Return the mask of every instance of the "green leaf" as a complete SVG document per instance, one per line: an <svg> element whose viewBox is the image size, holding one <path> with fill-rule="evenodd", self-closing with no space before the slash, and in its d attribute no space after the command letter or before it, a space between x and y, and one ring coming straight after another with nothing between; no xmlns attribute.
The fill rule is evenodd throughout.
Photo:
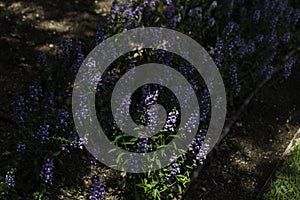
<svg viewBox="0 0 300 200"><path fill-rule="evenodd" d="M55 157L56 157L61 154L61 151L56 151L58 152L54 152L53 155Z"/></svg>
<svg viewBox="0 0 300 200"><path fill-rule="evenodd" d="M118 161L116 162L120 162L120 160L125 153L124 152L118 155L116 160Z"/></svg>

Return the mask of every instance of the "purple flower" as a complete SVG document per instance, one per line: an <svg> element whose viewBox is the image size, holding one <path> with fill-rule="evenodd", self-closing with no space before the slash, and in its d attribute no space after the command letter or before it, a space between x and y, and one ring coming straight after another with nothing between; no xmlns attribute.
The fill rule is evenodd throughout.
<svg viewBox="0 0 300 200"><path fill-rule="evenodd" d="M66 144L62 144L61 148L62 152L70 153L68 152L70 152Z"/></svg>
<svg viewBox="0 0 300 200"><path fill-rule="evenodd" d="M290 17L292 16L294 9L292 7L288 7L285 11L285 17L288 22L290 22Z"/></svg>
<svg viewBox="0 0 300 200"><path fill-rule="evenodd" d="M172 4L172 0L166 0L167 5L168 5Z"/></svg>
<svg viewBox="0 0 300 200"><path fill-rule="evenodd" d="M69 113L63 109L59 109L57 113L57 122L58 122L56 126L56 129L60 129L62 132L66 132L66 128L68 127L68 123Z"/></svg>
<svg viewBox="0 0 300 200"><path fill-rule="evenodd" d="M209 16L208 19L208 23L211 27L215 25L215 19L214 18Z"/></svg>
<svg viewBox="0 0 300 200"><path fill-rule="evenodd" d="M200 104L200 111L201 109L200 116L200 121L204 121L206 120L211 108L210 105L209 101L210 97L210 94L207 88L206 87L203 91L202 95L201 93Z"/></svg>
<svg viewBox="0 0 300 200"><path fill-rule="evenodd" d="M172 63L173 58L173 54L172 54L161 49L158 49L156 55L156 59L161 60L162 64L169 65L173 64Z"/></svg>
<svg viewBox="0 0 300 200"><path fill-rule="evenodd" d="M167 24L167 28L172 29L174 29L175 28L177 24L176 20L172 19L170 20L169 20Z"/></svg>
<svg viewBox="0 0 300 200"><path fill-rule="evenodd" d="M18 142L17 147L17 152L22 153L24 152L26 148L26 144L22 142Z"/></svg>
<svg viewBox="0 0 300 200"><path fill-rule="evenodd" d="M197 17L201 18L202 16L202 7L196 7L194 10L195 13Z"/></svg>
<svg viewBox="0 0 300 200"><path fill-rule="evenodd" d="M99 44L106 39L107 37L105 33L105 29L102 27L100 28L96 31L96 35L95 42L97 46Z"/></svg>
<svg viewBox="0 0 300 200"><path fill-rule="evenodd" d="M231 82L233 90L236 96L240 91L240 84L238 82L238 78L237 69L236 65L232 64L229 69L231 76Z"/></svg>
<svg viewBox="0 0 300 200"><path fill-rule="evenodd" d="M253 20L256 22L258 22L261 16L261 11L259 10L255 10L253 16Z"/></svg>
<svg viewBox="0 0 300 200"><path fill-rule="evenodd" d="M83 150L84 146L84 145L88 144L88 140L84 138L79 138L78 144L77 147L82 150Z"/></svg>
<svg viewBox="0 0 300 200"><path fill-rule="evenodd" d="M260 42L262 42L264 38L264 35L260 34L259 34L255 37L255 41Z"/></svg>
<svg viewBox="0 0 300 200"><path fill-rule="evenodd" d="M119 5L117 0L114 0L111 5L110 13L109 14L107 18L107 19L109 22L113 22L116 17L119 13L121 9Z"/></svg>
<svg viewBox="0 0 300 200"><path fill-rule="evenodd" d="M271 33L266 36L268 37L265 38L269 44L273 46L274 47L278 44L277 37L277 33L274 29L272 32L271 30Z"/></svg>
<svg viewBox="0 0 300 200"><path fill-rule="evenodd" d="M212 8L213 6L213 8L217 7L218 4L217 1L213 1L211 5Z"/></svg>
<svg viewBox="0 0 300 200"><path fill-rule="evenodd" d="M43 91L41 86L30 86L29 89L29 95L32 101L32 103L37 103L42 99L43 95Z"/></svg>
<svg viewBox="0 0 300 200"><path fill-rule="evenodd" d="M60 42L58 45L58 46L62 51L62 55L65 57L70 57L71 53L71 49L73 45L73 43L72 39L69 39L63 42Z"/></svg>
<svg viewBox="0 0 300 200"><path fill-rule="evenodd" d="M174 15L176 10L175 6L173 4L169 4L167 7L166 12L165 10L165 15L167 19L171 19Z"/></svg>
<svg viewBox="0 0 300 200"><path fill-rule="evenodd" d="M194 69L195 70L193 66L189 64L183 64L181 63L179 67L179 71L186 76L191 75L195 74L194 73Z"/></svg>
<svg viewBox="0 0 300 200"><path fill-rule="evenodd" d="M229 0L228 3L227 17L230 18L232 13L234 4L234 0Z"/></svg>
<svg viewBox="0 0 300 200"><path fill-rule="evenodd" d="M139 18L139 17L142 13L143 8L139 6L137 6L133 12L134 17L137 19ZM152 1L149 3L153 2L155 1Z"/></svg>
<svg viewBox="0 0 300 200"><path fill-rule="evenodd" d="M300 16L300 9L295 9L294 12L292 20L292 22L294 25L298 23Z"/></svg>
<svg viewBox="0 0 300 200"><path fill-rule="evenodd" d="M149 93L150 92L146 89L144 89L144 93L142 93L146 96L145 97L144 103L147 105L145 106L155 105L153 104L157 103L157 99L159 95L159 91L157 89L153 94Z"/></svg>
<svg viewBox="0 0 300 200"><path fill-rule="evenodd" d="M15 187L15 176L12 170L11 171L7 171L5 178L5 182L10 186Z"/></svg>
<svg viewBox="0 0 300 200"><path fill-rule="evenodd" d="M235 47L235 43L231 41L229 43L228 41L227 48L228 52L230 57L232 58L234 54L233 53Z"/></svg>
<svg viewBox="0 0 300 200"><path fill-rule="evenodd" d="M171 131L174 132L175 130L176 124L179 114L180 113L176 110L171 112L168 114L168 116L165 126L162 128L167 131Z"/></svg>
<svg viewBox="0 0 300 200"><path fill-rule="evenodd" d="M171 175L175 176L175 175L180 173L180 169L179 165L175 162L171 164L173 165L172 166Z"/></svg>
<svg viewBox="0 0 300 200"><path fill-rule="evenodd" d="M222 40L221 40L217 41L217 42L214 49L213 56L215 62L218 68L222 67L221 66L221 63L224 58L223 48L224 44Z"/></svg>
<svg viewBox="0 0 300 200"><path fill-rule="evenodd" d="M246 16L248 11L246 7L242 7L241 12L241 16L245 17Z"/></svg>
<svg viewBox="0 0 300 200"><path fill-rule="evenodd" d="M170 159L171 165L171 169L170 173L166 175L166 181L170 184L171 184L178 173L179 175L181 171L180 167L180 164L176 162L176 159L173 155Z"/></svg>
<svg viewBox="0 0 300 200"><path fill-rule="evenodd" d="M272 52L268 57L265 62L265 64L270 64L274 59L277 53L276 52Z"/></svg>
<svg viewBox="0 0 300 200"><path fill-rule="evenodd" d="M44 126L40 126L36 134L35 138L40 140L41 143L45 143L44 142L49 140L49 129L50 125L42 125Z"/></svg>
<svg viewBox="0 0 300 200"><path fill-rule="evenodd" d="M150 5L148 6L153 7L154 7L158 1L159 0L144 0L144 3L143 1L144 6Z"/></svg>
<svg viewBox="0 0 300 200"><path fill-rule="evenodd" d="M237 23L233 22L229 22L228 24L224 29L222 33L225 38L228 39L228 38L231 34L233 32L239 30L240 27Z"/></svg>
<svg viewBox="0 0 300 200"><path fill-rule="evenodd" d="M118 4L117 0L114 0L112 3L111 13L116 14L118 14L120 10L120 8ZM113 20L115 17L115 15L110 16L112 17Z"/></svg>
<svg viewBox="0 0 300 200"><path fill-rule="evenodd" d="M290 32L287 32L283 34L282 38L281 38L284 43L290 42L289 41L291 37L291 36Z"/></svg>
<svg viewBox="0 0 300 200"><path fill-rule="evenodd" d="M200 130L195 137L192 142L188 149L190 153L194 154L196 156L194 162L194 166L196 166L199 164L203 164L203 162L206 158L206 157L208 150L209 149L207 144L204 144L205 135L204 130Z"/></svg>
<svg viewBox="0 0 300 200"><path fill-rule="evenodd" d="M233 40L234 46L239 46L242 40L240 36L238 35L237 35L234 40L234 42Z"/></svg>
<svg viewBox="0 0 300 200"><path fill-rule="evenodd" d="M45 65L46 63L46 59L47 59L45 54L44 53L40 53L38 57L38 63L41 65Z"/></svg>
<svg viewBox="0 0 300 200"><path fill-rule="evenodd" d="M52 184L53 175L54 165L53 159L48 158L44 158L44 162L41 170L40 175L46 183Z"/></svg>
<svg viewBox="0 0 300 200"><path fill-rule="evenodd" d="M143 153L147 152L148 148L148 138L140 138L138 143L138 147L136 152L139 153Z"/></svg>
<svg viewBox="0 0 300 200"><path fill-rule="evenodd" d="M25 122L24 119L26 115L25 109L26 111L28 107L26 106L25 105L25 100L23 96L19 96L19 97L16 103L17 104L16 109L16 116L19 123L23 123Z"/></svg>
<svg viewBox="0 0 300 200"><path fill-rule="evenodd" d="M79 139L78 134L76 131L71 131L70 130L68 139L70 143L70 146L75 148L78 146L76 145Z"/></svg>
<svg viewBox="0 0 300 200"><path fill-rule="evenodd" d="M84 56L85 57L83 53L79 52L78 51L76 61L72 66L72 70L74 75L76 75L80 67L84 60Z"/></svg>
<svg viewBox="0 0 300 200"><path fill-rule="evenodd" d="M189 10L189 13L188 14L190 17L195 15L196 17L201 18L202 18L202 12L203 14L202 7L197 7L194 9Z"/></svg>
<svg viewBox="0 0 300 200"><path fill-rule="evenodd" d="M101 182L100 177L98 176L93 176L91 179L91 183L87 191L87 199L92 200L102 200L104 197L105 189Z"/></svg>
<svg viewBox="0 0 300 200"><path fill-rule="evenodd" d="M273 73L275 68L272 66L268 64L264 64L262 68L262 73L265 78L269 78L272 74Z"/></svg>
<svg viewBox="0 0 300 200"><path fill-rule="evenodd" d="M246 43L243 41L242 41L239 48L238 53L238 57L241 59L246 55L248 51L248 47Z"/></svg>
<svg viewBox="0 0 300 200"><path fill-rule="evenodd" d="M276 16L272 18L270 22L270 28L271 30L275 29L275 28L277 25L279 20L278 16Z"/></svg>
<svg viewBox="0 0 300 200"><path fill-rule="evenodd" d="M133 13L132 8L127 8L127 10L126 8L122 14L122 17L126 19L123 20L128 19L132 19L133 17Z"/></svg>
<svg viewBox="0 0 300 200"><path fill-rule="evenodd" d="M293 58L291 58L285 62L284 65L284 70L283 74L286 79L289 77L290 77L292 68L295 64L296 62L297 61Z"/></svg>
<svg viewBox="0 0 300 200"><path fill-rule="evenodd" d="M251 40L248 42L247 49L247 53L249 54L253 54L255 50L256 46L255 47L255 42Z"/></svg>

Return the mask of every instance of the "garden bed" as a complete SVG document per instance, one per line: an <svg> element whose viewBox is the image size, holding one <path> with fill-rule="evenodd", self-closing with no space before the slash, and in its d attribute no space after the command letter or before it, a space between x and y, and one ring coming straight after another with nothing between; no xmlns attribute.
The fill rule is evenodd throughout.
<svg viewBox="0 0 300 200"><path fill-rule="evenodd" d="M298 85L300 85L300 67L295 67L292 75L288 81L284 80L281 74L276 75L260 92L256 93L249 104L234 124L229 133L211 153L211 158L206 161L202 169L184 195L183 199L252 199L256 198L292 137L300 122L300 91ZM108 10L99 8L110 1L100 1L70 2L52 1L48 3L39 3L33 0L27 3L15 1L0 2L0 19L3 24L1 31L0 46L0 54L1 58L0 71L1 94L6 94L0 100L0 129L2 133L0 137L0 152L1 156L0 181L4 180L6 171L17 145L16 137L18 130L16 123L13 119L15 105L12 104L20 93L27 89L32 83L32 77L36 77L38 72L34 71L39 53L44 52L49 56L48 60L54 64L54 50L58 42L63 39L74 38L83 41L88 49L93 47L95 33L101 19L100 14ZM54 198L67 199L84 199L85 193L90 184L91 175L99 175L106 185L106 199L117 199L127 185L117 185L124 174L109 169L98 163L93 167L83 166L80 173L80 178L75 180L76 185L56 185L50 196ZM26 196L19 196L20 200ZM87 161L83 157L82 162ZM297 52L298 59L299 61L299 52ZM19 188L24 187L19 184ZM12 193L17 196L20 194Z"/></svg>

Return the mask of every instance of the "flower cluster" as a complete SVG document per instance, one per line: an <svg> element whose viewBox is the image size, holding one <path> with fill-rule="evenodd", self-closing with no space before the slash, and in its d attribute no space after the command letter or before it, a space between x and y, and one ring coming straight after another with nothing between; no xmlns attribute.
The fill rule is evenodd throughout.
<svg viewBox="0 0 300 200"><path fill-rule="evenodd" d="M206 158L207 152L209 148L208 144L204 144L205 134L206 134L205 130L201 130L197 133L196 137L193 140L190 146L189 147L189 152L190 152L195 155L196 155L196 159L193 161L194 166L198 166L198 164L203 164L203 163Z"/></svg>
<svg viewBox="0 0 300 200"><path fill-rule="evenodd" d="M40 174L40 175L46 183L48 183L52 185L53 184L52 181L53 177L54 163L52 158L44 158L44 162L42 166L42 168Z"/></svg>
<svg viewBox="0 0 300 200"><path fill-rule="evenodd" d="M164 130L174 132L175 130L176 125L179 115L179 114L178 110L174 110L176 111L171 111L168 115L168 117L164 127L163 128Z"/></svg>
<svg viewBox="0 0 300 200"><path fill-rule="evenodd" d="M176 163L176 159L175 157L171 157L170 160L171 165L169 166L171 166L171 170L169 174L166 174L166 181L170 184L174 181L174 177L175 178L178 173L179 175L181 171L180 166L180 165L177 161Z"/></svg>
<svg viewBox="0 0 300 200"><path fill-rule="evenodd" d="M5 182L10 186L15 187L15 175L13 171L7 171L7 172L5 176Z"/></svg>
<svg viewBox="0 0 300 200"><path fill-rule="evenodd" d="M20 141L19 143L18 141L17 148L17 152L22 153L24 152L26 148L26 144Z"/></svg>
<svg viewBox="0 0 300 200"><path fill-rule="evenodd" d="M139 153L143 153L147 152L148 148L148 138L140 138L138 143L138 147L136 152Z"/></svg>
<svg viewBox="0 0 300 200"><path fill-rule="evenodd" d="M296 61L294 58L291 58L284 63L284 77L287 78L291 75L291 70L294 65L295 65Z"/></svg>
<svg viewBox="0 0 300 200"><path fill-rule="evenodd" d="M50 125L43 125L45 126L40 126L37 132L34 136L34 137L42 143L44 143L49 140L49 133L50 135L49 131Z"/></svg>
<svg viewBox="0 0 300 200"><path fill-rule="evenodd" d="M91 179L91 183L88 189L87 193L86 198L90 200L100 200L104 199L104 196L105 190L104 186L103 186L99 176L93 176Z"/></svg>
<svg viewBox="0 0 300 200"><path fill-rule="evenodd" d="M54 94L51 92L44 92L41 86L30 86L29 89L29 94L26 96L22 96L24 95L19 96L16 102L15 116L18 123L22 124L22 126L26 126L25 125L26 120L27 122L31 120L32 115L36 114L36 112L40 112L40 108L41 109L46 113L44 114L48 116L54 104ZM43 117L44 117L41 112L39 115L33 116L39 119Z"/></svg>

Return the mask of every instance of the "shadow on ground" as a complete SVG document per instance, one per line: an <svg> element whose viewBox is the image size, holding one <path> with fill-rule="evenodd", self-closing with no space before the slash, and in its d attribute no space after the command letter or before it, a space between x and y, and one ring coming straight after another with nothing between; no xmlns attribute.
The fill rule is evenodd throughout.
<svg viewBox="0 0 300 200"><path fill-rule="evenodd" d="M259 92L233 127L230 132L220 144L214 159L205 164L204 170L201 171L197 179L188 191L184 199L189 200L201 199L208 200L234 199L252 200L256 198L283 153L296 132L300 125L300 69L298 64L293 70L293 74L288 81L283 81L281 73L276 76Z"/></svg>

